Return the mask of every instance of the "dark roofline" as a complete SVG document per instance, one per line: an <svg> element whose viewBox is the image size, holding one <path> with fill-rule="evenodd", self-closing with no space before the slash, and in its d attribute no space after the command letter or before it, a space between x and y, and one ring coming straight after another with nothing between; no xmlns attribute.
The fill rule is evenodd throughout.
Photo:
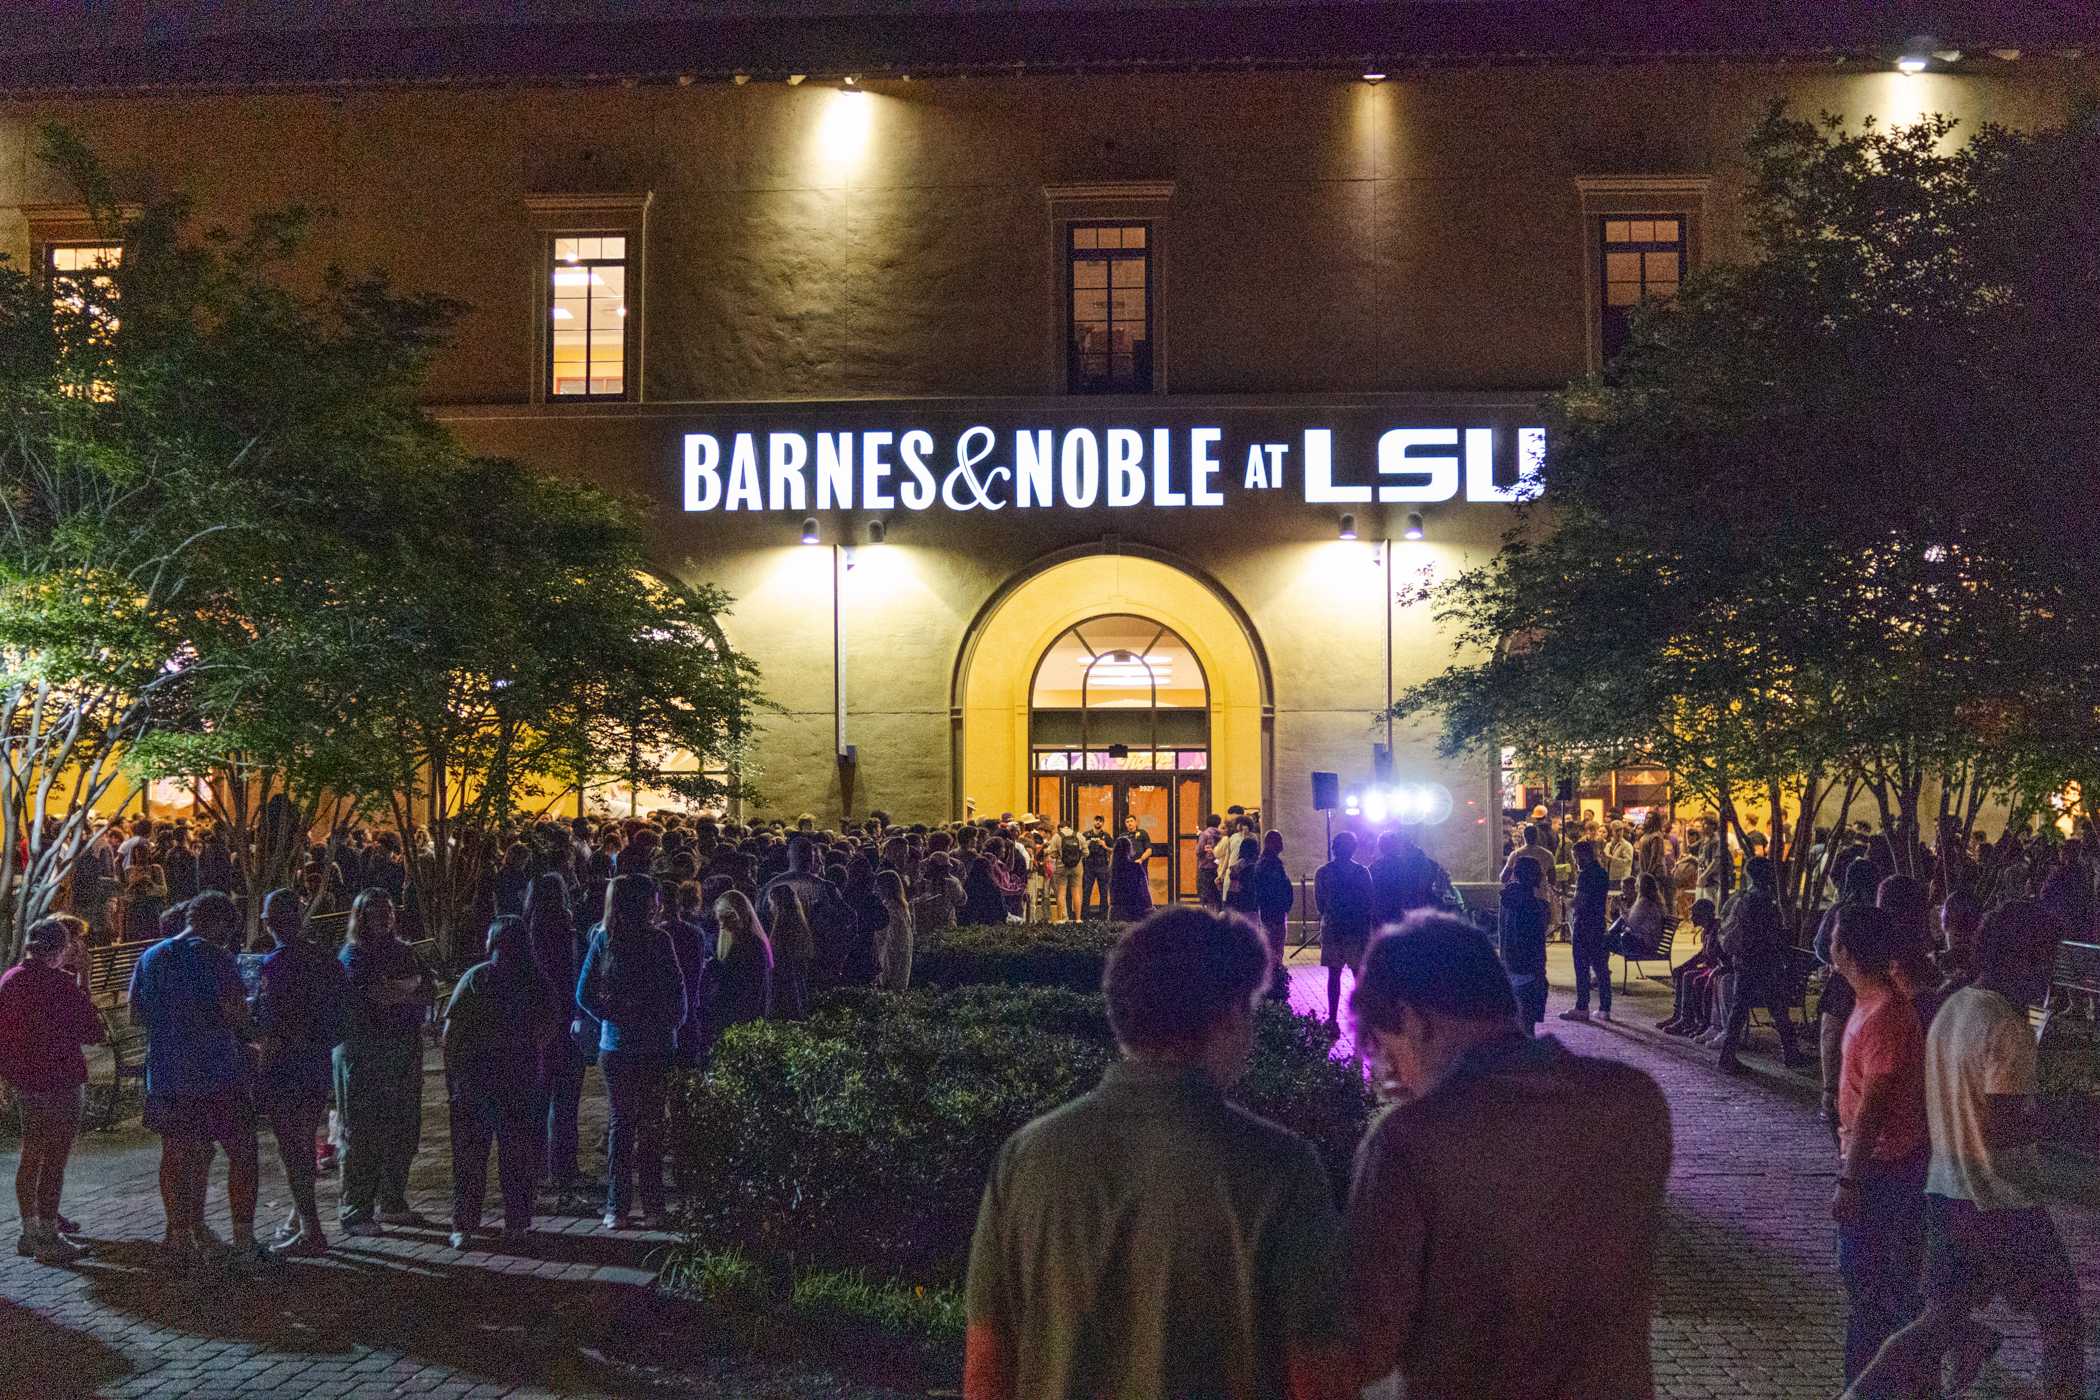
<svg viewBox="0 0 2100 1400"><path fill-rule="evenodd" d="M0 69L0 95L113 95L176 91L272 90L388 86L582 83L812 78L1307 69L1396 71L1484 63L1613 63L1643 61L1887 61L1915 35L1929 34L1970 57L2011 48L2041 55L2100 45L2100 9L2081 0L1758 0L1699 4L1678 0L1389 0L1348 3L764 18L719 17L680 22L475 25L200 34L135 48L18 50Z"/></svg>

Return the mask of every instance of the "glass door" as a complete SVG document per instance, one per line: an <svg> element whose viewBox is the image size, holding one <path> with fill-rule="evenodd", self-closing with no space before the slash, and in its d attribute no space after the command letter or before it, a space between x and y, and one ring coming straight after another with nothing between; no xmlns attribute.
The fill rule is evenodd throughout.
<svg viewBox="0 0 2100 1400"><path fill-rule="evenodd" d="M1175 778L1174 887L1179 898L1193 903L1197 898L1197 843L1201 835L1208 797L1206 776L1185 775Z"/></svg>
<svg viewBox="0 0 2100 1400"><path fill-rule="evenodd" d="M1147 865L1155 908L1171 902L1173 860L1175 843L1173 816L1167 783L1163 781L1129 781L1124 790L1124 816L1136 818L1138 827L1148 836L1150 843ZM1125 834L1119 823L1118 834Z"/></svg>

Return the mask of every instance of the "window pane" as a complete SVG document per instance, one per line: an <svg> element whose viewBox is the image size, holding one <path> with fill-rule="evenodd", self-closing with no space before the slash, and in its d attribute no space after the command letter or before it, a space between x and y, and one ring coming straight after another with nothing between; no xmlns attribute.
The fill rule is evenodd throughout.
<svg viewBox="0 0 2100 1400"><path fill-rule="evenodd" d="M1630 223L1625 220L1608 220L1605 224L1605 237L1608 242L1622 243L1630 240Z"/></svg>
<svg viewBox="0 0 2100 1400"><path fill-rule="evenodd" d="M1659 220L1655 222L1654 240L1658 242L1676 242L1679 237L1679 220Z"/></svg>
<svg viewBox="0 0 2100 1400"><path fill-rule="evenodd" d="M1636 220L1631 223L1630 234L1631 240L1637 242L1648 242L1655 238L1653 221L1641 220Z"/></svg>
<svg viewBox="0 0 2100 1400"><path fill-rule="evenodd" d="M1108 285L1108 265L1104 262L1093 258L1074 262L1072 269L1072 280L1074 288L1100 288Z"/></svg>
<svg viewBox="0 0 2100 1400"><path fill-rule="evenodd" d="M1678 255L1674 252L1650 252L1642 255L1643 272L1649 281L1676 281L1678 276Z"/></svg>
<svg viewBox="0 0 2100 1400"><path fill-rule="evenodd" d="M1072 309L1074 323L1100 322L1106 319L1109 295L1103 290L1080 288L1074 291Z"/></svg>
<svg viewBox="0 0 2100 1400"><path fill-rule="evenodd" d="M1112 296L1112 316L1120 330L1127 322L1133 334L1142 335L1142 323L1145 317L1145 293L1141 289L1132 291L1117 290Z"/></svg>
<svg viewBox="0 0 2100 1400"><path fill-rule="evenodd" d="M1118 288L1143 287L1146 280L1146 262L1142 259L1123 259L1110 264L1110 275L1111 285Z"/></svg>
<svg viewBox="0 0 2100 1400"><path fill-rule="evenodd" d="M598 239L600 249L598 257L610 259L624 259L626 255L624 236L612 236Z"/></svg>
<svg viewBox="0 0 2100 1400"><path fill-rule="evenodd" d="M1092 227L1075 227L1072 231L1072 247L1082 249L1095 249L1099 247L1100 230Z"/></svg>
<svg viewBox="0 0 2100 1400"><path fill-rule="evenodd" d="M1607 304L1613 306L1632 306L1639 298L1639 288L1636 284L1614 282L1607 284Z"/></svg>
<svg viewBox="0 0 2100 1400"><path fill-rule="evenodd" d="M1610 252L1605 255L1605 274L1608 281L1637 281L1640 274L1641 254L1629 252Z"/></svg>
<svg viewBox="0 0 2100 1400"><path fill-rule="evenodd" d="M1140 249L1146 247L1147 229L1141 225L1127 226L1124 231L1123 246L1129 248Z"/></svg>

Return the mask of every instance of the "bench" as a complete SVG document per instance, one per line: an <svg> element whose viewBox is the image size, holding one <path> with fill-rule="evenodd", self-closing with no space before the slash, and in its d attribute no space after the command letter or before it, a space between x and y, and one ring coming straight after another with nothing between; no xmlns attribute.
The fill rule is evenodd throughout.
<svg viewBox="0 0 2100 1400"><path fill-rule="evenodd" d="M127 1007L130 982L140 957L157 940L133 940L90 950L89 991L103 1022L112 1064L109 1082L91 1087L91 1096L101 1094L99 1124L105 1131L115 1126L126 1082L143 1082L147 1035L143 1028L133 1024Z"/></svg>
<svg viewBox="0 0 2100 1400"><path fill-rule="evenodd" d="M1674 943L1680 920L1666 914L1658 941L1653 948L1646 950L1622 951L1622 991L1628 990L1635 965L1642 965L1641 974L1646 980L1669 981L1674 954ZM1651 960L1660 962L1665 966L1666 972L1660 975L1646 974L1644 963Z"/></svg>
<svg viewBox="0 0 2100 1400"><path fill-rule="evenodd" d="M1813 1050L1817 1036L1816 1028L1808 1013L1807 1005L1809 989L1822 965L1810 948L1790 947L1785 950L1785 966L1781 988L1781 1005L1790 1022L1794 1022L1798 1011L1798 1023L1795 1027L1796 1034L1807 1037L1803 1044ZM1749 1024L1773 1024L1760 1007L1752 1006Z"/></svg>

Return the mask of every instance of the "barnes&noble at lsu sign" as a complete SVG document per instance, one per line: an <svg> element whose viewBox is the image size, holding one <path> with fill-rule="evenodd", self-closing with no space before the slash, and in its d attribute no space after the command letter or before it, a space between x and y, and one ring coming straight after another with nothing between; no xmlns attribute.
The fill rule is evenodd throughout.
<svg viewBox="0 0 2100 1400"><path fill-rule="evenodd" d="M961 406L880 419L880 405L830 406L817 422L761 412L751 421L711 422L682 432L682 500L686 512L970 511L1220 507L1245 500L1338 505L1518 502L1536 497L1546 432L1490 410L1470 414L1349 407L1335 411L1226 408L1125 416L1113 424L1058 412L994 417Z"/></svg>

